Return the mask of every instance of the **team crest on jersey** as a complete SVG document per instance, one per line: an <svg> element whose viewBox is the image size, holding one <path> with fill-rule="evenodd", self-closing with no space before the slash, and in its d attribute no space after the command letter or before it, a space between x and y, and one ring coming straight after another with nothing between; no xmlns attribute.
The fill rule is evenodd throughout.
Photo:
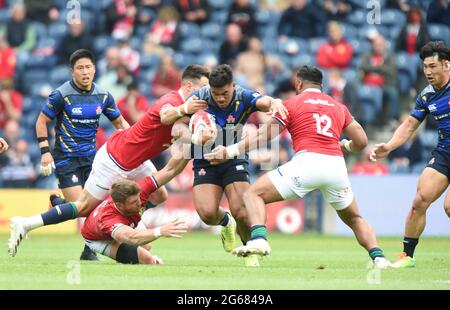
<svg viewBox="0 0 450 310"><path fill-rule="evenodd" d="M434 156L433 159L432 157L428 163L430 165L434 164L435 160Z"/></svg>
<svg viewBox="0 0 450 310"><path fill-rule="evenodd" d="M77 183L79 181L78 177L74 174L72 177L72 181L73 183Z"/></svg>
<svg viewBox="0 0 450 310"><path fill-rule="evenodd" d="M102 112L102 110L100 106L101 105L97 106L96 113L98 115L100 115Z"/></svg>
<svg viewBox="0 0 450 310"><path fill-rule="evenodd" d="M229 115L226 121L228 122L226 123L235 123L235 117L233 115Z"/></svg>
<svg viewBox="0 0 450 310"><path fill-rule="evenodd" d="M300 177L293 177L292 179L294 184L295 184L296 187L301 187L301 184Z"/></svg>
<svg viewBox="0 0 450 310"><path fill-rule="evenodd" d="M199 176L203 176L206 175L207 171L206 173L206 170L203 168L199 170L198 174Z"/></svg>

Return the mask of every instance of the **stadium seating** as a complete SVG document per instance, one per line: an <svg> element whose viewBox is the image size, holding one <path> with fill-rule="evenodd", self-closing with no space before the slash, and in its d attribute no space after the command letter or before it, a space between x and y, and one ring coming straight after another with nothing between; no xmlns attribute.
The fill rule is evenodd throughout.
<svg viewBox="0 0 450 310"><path fill-rule="evenodd" d="M431 40L441 40L445 42L447 46L450 45L450 30L447 26L440 24L429 24L428 27L429 32Z"/></svg>
<svg viewBox="0 0 450 310"><path fill-rule="evenodd" d="M381 88L370 86L365 85L361 85L358 89L359 102L362 106L362 111L361 116L363 124L372 124L375 122L378 115L381 110L382 106L382 92Z"/></svg>
<svg viewBox="0 0 450 310"><path fill-rule="evenodd" d="M414 57L409 55L406 53L398 53L396 56L398 75L399 89L401 94L407 94L417 77L417 70L416 61Z"/></svg>

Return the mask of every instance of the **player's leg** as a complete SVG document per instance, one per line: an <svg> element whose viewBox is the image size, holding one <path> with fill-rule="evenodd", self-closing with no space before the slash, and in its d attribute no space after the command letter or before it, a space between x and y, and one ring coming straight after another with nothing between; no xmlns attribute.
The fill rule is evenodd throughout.
<svg viewBox="0 0 450 310"><path fill-rule="evenodd" d="M240 256L246 256L250 254L266 255L270 254L271 250L269 244L267 243L266 216L266 204L269 203L284 200L283 196L280 193L269 176L270 173L262 176L253 184L249 188L244 194L243 198L250 226L250 239L245 246L239 247L233 250L233 254Z"/></svg>
<svg viewBox="0 0 450 310"><path fill-rule="evenodd" d="M226 220L227 224L231 219L226 215L228 214L223 208L219 207L220 202L223 194L223 190L221 186L214 184L198 184L193 187L193 195L195 207L198 214L203 222L208 225L219 225Z"/></svg>
<svg viewBox="0 0 450 310"><path fill-rule="evenodd" d="M379 248L378 243L376 239L375 233L371 226L360 214L355 200L353 196L352 202L346 207L340 210L339 201L335 201L332 205L337 211L338 215L345 224L351 228L359 244L367 250L376 267L379 268L386 268L390 266L390 264L385 257L382 250Z"/></svg>
<svg viewBox="0 0 450 310"><path fill-rule="evenodd" d="M444 209L448 217L450 218L450 191L447 191L447 193L444 203Z"/></svg>
<svg viewBox="0 0 450 310"><path fill-rule="evenodd" d="M414 252L419 240L419 238L425 228L426 220L426 212L428 208L435 200L439 198L449 185L448 179L446 175L432 168L426 167L419 178L417 190L413 203L406 220L404 237L403 242L403 252L398 260L393 265L398 268L411 267L415 266Z"/></svg>
<svg viewBox="0 0 450 310"><path fill-rule="evenodd" d="M144 179L147 176L153 175L158 172L156 168L150 160L147 160L137 168L131 172L129 177L134 180ZM154 192L150 195L149 200L150 208L162 203L167 200L168 196L168 192L164 185L165 184L159 184L159 188Z"/></svg>
<svg viewBox="0 0 450 310"><path fill-rule="evenodd" d="M241 239L241 240L244 245L250 238L250 227L247 216L247 211L244 204L243 197L244 193L249 189L250 185L248 182L239 181L241 182L233 182L225 186L224 191L228 201L230 208L231 213L235 220L237 225L236 230Z"/></svg>
<svg viewBox="0 0 450 310"><path fill-rule="evenodd" d="M141 246L131 245L123 243L119 243L114 241L111 246L111 250L108 256L112 258L118 262L125 264L163 264L162 260L158 257L153 255L147 250Z"/></svg>

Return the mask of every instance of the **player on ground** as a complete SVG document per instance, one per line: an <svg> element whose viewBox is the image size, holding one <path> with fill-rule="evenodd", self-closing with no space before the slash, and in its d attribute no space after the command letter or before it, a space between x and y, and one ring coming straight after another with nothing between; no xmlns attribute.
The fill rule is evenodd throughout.
<svg viewBox="0 0 450 310"><path fill-rule="evenodd" d="M414 251L420 236L425 228L426 212L429 206L442 195L449 185L450 171L450 78L449 70L450 60L450 49L442 42L429 42L421 49L420 56L423 61L423 68L425 76L430 84L417 97L415 106L411 114L397 129L389 142L376 145L371 154L371 159L376 160L386 157L391 152L408 141L428 114L432 115L438 123L439 140L437 146L432 152L429 162L419 178L416 195L406 221L403 244L404 248L399 260L392 264L395 268L415 267ZM448 191L443 205L446 213L450 218L450 196Z"/></svg>
<svg viewBox="0 0 450 310"><path fill-rule="evenodd" d="M292 137L294 149L296 153L292 160L258 179L247 191L244 195L244 200L251 228L251 238L246 245L234 249L233 253L242 256L251 254L268 255L271 251L267 240L265 204L297 197L303 197L308 193L316 189L320 190L329 204L336 210L339 216L353 231L360 245L366 249L377 267L384 268L389 265L377 243L375 235L371 227L360 215L352 192L342 151L359 152L367 145L367 137L362 127L353 118L345 105L338 102L321 92L322 82L322 72L315 67L303 66L297 72L298 83L297 90L298 96L284 102L289 114L285 120L275 115L269 125L259 128L257 140L271 139L275 130L276 134L287 128ZM257 143L251 143L252 137L248 137L240 143L226 147L219 147L206 158L229 157L236 156L255 147ZM338 141L343 131L351 140Z"/></svg>
<svg viewBox="0 0 450 310"><path fill-rule="evenodd" d="M149 243L157 239L161 236L180 238L179 234L187 231L187 225L182 221L177 219L163 226L151 229L148 229L139 223L141 219L140 212L147 202L150 194L157 188L155 178L151 176L137 182L129 180L120 180L113 183L110 192L110 197L102 202L87 218L80 233L85 239L86 246L98 253L108 256L121 263L128 264L162 264L162 259L152 255L148 249Z"/></svg>
<svg viewBox="0 0 450 310"><path fill-rule="evenodd" d="M180 90L171 92L158 100L138 122L128 129L114 133L98 151L94 160L91 173L79 198L75 202L63 203L45 213L26 218L18 217L11 218L11 233L9 243L9 252L12 257L16 254L18 245L27 232L42 226L60 223L72 219L83 216L88 216L93 209L107 197L111 184L119 178L134 179L142 179L151 174L155 170L150 160L170 146L172 138L172 125L185 115L190 114L207 107L207 102L193 98L184 103L191 93L207 84L209 72L204 67L197 65L189 65L182 74L182 86ZM150 196L152 204L158 204L165 200L167 196L166 190L162 187ZM188 160L179 160L186 165Z"/></svg>
<svg viewBox="0 0 450 310"><path fill-rule="evenodd" d="M193 196L196 209L202 221L209 225L222 225L221 233L224 250L229 252L233 249L235 242L235 225L232 220L230 214L220 207L220 202L224 191L228 200L231 212L237 223L237 231L244 243L249 239L250 235L247 223L247 215L242 199L243 193L249 188L249 178L247 169L248 163L247 158L234 158L226 161L212 162L203 159L203 149L194 146L193 151L194 162L193 166L194 176ZM231 67L227 65L220 65L212 70L209 79L209 86L200 89L193 94L209 103L207 111L214 116L217 125L220 129L216 141L216 145L228 145L237 142L241 139L242 129L251 113L258 111L286 114L285 109L281 101L267 96L263 96L252 90L245 89L235 84ZM257 256L248 258L246 265L257 265Z"/></svg>
<svg viewBox="0 0 450 310"><path fill-rule="evenodd" d="M81 49L74 52L70 57L72 80L66 82L51 93L36 122L36 134L42 156L41 161L41 173L45 176L50 175L54 167L59 186L66 200L73 201L77 199L81 193L92 168L92 164L96 151L96 134L99 124L99 118L102 113L108 118L117 129L125 129L130 126L121 115L111 94L93 82L95 71L95 60L93 55L89 50ZM56 140L52 152L49 147L47 126L56 118ZM86 246L79 259L86 260L97 260L95 255Z"/></svg>

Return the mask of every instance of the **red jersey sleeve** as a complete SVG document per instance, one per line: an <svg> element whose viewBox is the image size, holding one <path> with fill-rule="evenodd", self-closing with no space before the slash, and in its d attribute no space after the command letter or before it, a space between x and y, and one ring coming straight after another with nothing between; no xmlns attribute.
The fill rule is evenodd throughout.
<svg viewBox="0 0 450 310"><path fill-rule="evenodd" d="M274 119L280 124L284 127L287 128L289 125L291 121L291 113L290 108L289 101L286 101L282 104L284 104L289 113L286 118L283 119L279 113L276 113L272 118Z"/></svg>
<svg viewBox="0 0 450 310"><path fill-rule="evenodd" d="M148 200L151 193L158 189L158 185L156 179L152 176L148 176L144 179L140 180L137 182L141 190L140 195L140 199L142 204L146 204Z"/></svg>
<svg viewBox="0 0 450 310"><path fill-rule="evenodd" d="M124 225L128 225L128 221L122 216L119 214L111 212L109 212L101 215L101 217L98 222L98 227L102 232L104 234L112 238L115 230Z"/></svg>

